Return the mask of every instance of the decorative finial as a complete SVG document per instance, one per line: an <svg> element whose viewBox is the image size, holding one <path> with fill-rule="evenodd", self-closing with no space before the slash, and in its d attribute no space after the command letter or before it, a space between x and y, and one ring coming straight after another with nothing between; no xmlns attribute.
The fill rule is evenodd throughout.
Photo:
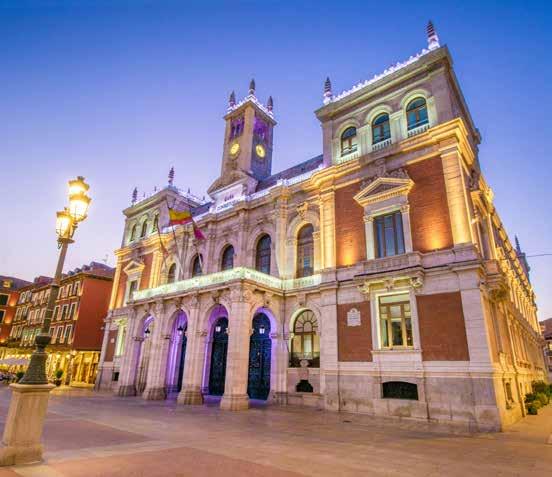
<svg viewBox="0 0 552 477"><path fill-rule="evenodd" d="M515 244L517 253L520 254L522 253L521 249L517 235L515 235Z"/></svg>
<svg viewBox="0 0 552 477"><path fill-rule="evenodd" d="M236 92L232 91L229 98L229 107L234 107L236 103L236 100L235 93Z"/></svg>
<svg viewBox="0 0 552 477"><path fill-rule="evenodd" d="M331 82L329 77L327 77L324 84L324 104L328 104L331 100L333 96Z"/></svg>
<svg viewBox="0 0 552 477"><path fill-rule="evenodd" d="M436 32L433 24L431 20L430 19L428 23L426 29L427 33L428 49L431 50L435 49L440 47L439 38Z"/></svg>
<svg viewBox="0 0 552 477"><path fill-rule="evenodd" d="M273 110L273 100L272 96L269 96L267 104L267 108L269 112L272 112Z"/></svg>
<svg viewBox="0 0 552 477"><path fill-rule="evenodd" d="M132 204L135 204L137 202L138 194L138 190L136 186L133 190L132 195Z"/></svg>
<svg viewBox="0 0 552 477"><path fill-rule="evenodd" d="M169 186L173 186L174 178L175 174L174 167L171 166L168 176L168 184Z"/></svg>
<svg viewBox="0 0 552 477"><path fill-rule="evenodd" d="M255 93L256 86L255 84L255 80L253 79L251 79L249 86L249 95L254 95Z"/></svg>
<svg viewBox="0 0 552 477"><path fill-rule="evenodd" d="M187 192L189 194L191 194L191 190L190 187L188 187Z"/></svg>

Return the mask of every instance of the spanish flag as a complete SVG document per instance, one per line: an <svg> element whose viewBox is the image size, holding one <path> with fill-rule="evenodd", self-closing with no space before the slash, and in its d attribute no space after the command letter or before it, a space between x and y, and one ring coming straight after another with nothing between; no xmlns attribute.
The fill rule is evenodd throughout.
<svg viewBox="0 0 552 477"><path fill-rule="evenodd" d="M178 211L169 207L168 209L169 213L169 226L179 225L183 225L192 222L192 216L189 210Z"/></svg>

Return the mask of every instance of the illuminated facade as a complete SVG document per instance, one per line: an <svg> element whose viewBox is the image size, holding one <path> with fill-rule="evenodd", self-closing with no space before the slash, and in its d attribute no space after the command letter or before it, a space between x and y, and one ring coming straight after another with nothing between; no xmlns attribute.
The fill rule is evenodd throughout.
<svg viewBox="0 0 552 477"><path fill-rule="evenodd" d="M85 387L93 385L95 381L101 348L103 320L108 309L114 271L111 267L96 262L92 262L63 275L50 326L51 341L46 350L48 354L47 365L47 373L50 379L54 380L57 369L63 371L62 382L68 385ZM40 331L45 316L52 278L38 277L32 284L22 289L17 304L5 352L7 358L28 360L34 348L35 337Z"/></svg>
<svg viewBox="0 0 552 477"><path fill-rule="evenodd" d="M447 47L441 47L433 27L428 25L428 49L341 94L333 95L330 79L326 80L322 107L315 112L322 126L322 155L272 175L272 153L274 121L272 98L265 106L256 98L254 81L245 99L239 103L232 92L227 112L221 173L207 192L212 200L207 202L175 188L172 173L167 187L139 201L135 193L132 205L124 211L126 219L105 330L97 388L111 389L121 396L141 394L145 399L164 399L173 392L180 404L201 404L205 395L220 395L222 409L247 409L251 398L337 410L470 424L474 429L498 429L524 415L523 396L533 380L543 378L542 340L537 321L535 299L524 261L509 240L493 204L493 193L481 174L478 156L479 137L456 79ZM167 227L167 205L181 210L189 207L206 240L195 240L191 225Z"/></svg>

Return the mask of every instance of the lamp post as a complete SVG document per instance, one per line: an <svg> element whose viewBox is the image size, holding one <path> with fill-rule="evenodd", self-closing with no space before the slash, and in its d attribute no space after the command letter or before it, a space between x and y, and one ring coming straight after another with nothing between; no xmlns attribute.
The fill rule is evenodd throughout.
<svg viewBox="0 0 552 477"><path fill-rule="evenodd" d="M45 350L51 339L50 332L50 325L53 311L58 295L64 262L69 244L73 243L73 236L80 222L86 219L89 205L91 200L87 195L89 185L85 182L84 177L80 176L73 180L69 181L69 205L61 211L57 212L56 231L58 238L58 246L60 250L54 279L51 285L45 316L40 333L35 338L36 349L32 354L29 365L25 374L19 382L10 386L13 392L4 431L0 453L0 465L10 465L35 462L40 461L42 457L42 446L40 442L47 405L49 393L54 386L48 383L46 368L47 354Z"/></svg>

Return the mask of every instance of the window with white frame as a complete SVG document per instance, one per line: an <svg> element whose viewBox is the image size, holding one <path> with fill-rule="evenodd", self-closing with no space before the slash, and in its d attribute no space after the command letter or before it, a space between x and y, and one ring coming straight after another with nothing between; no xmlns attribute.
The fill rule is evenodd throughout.
<svg viewBox="0 0 552 477"><path fill-rule="evenodd" d="M378 297L378 307L379 323L380 341L381 347L385 349L404 348L413 348L412 312L409 293L400 293L402 294L384 295Z"/></svg>
<svg viewBox="0 0 552 477"><path fill-rule="evenodd" d="M63 320L67 317L68 307L68 305L66 304L62 306L61 311L61 315L60 319Z"/></svg>
<svg viewBox="0 0 552 477"><path fill-rule="evenodd" d="M376 253L376 257L379 258L397 255L405 253L404 232L403 233L402 215L400 211L396 211L388 214L377 216L374 219L374 230Z"/></svg>
<svg viewBox="0 0 552 477"><path fill-rule="evenodd" d="M127 328L126 322L125 324L121 324L118 329L115 353L116 356L121 356L124 352L124 344L126 336Z"/></svg>
<svg viewBox="0 0 552 477"><path fill-rule="evenodd" d="M71 282L67 287L67 295L70 296L73 292L73 285Z"/></svg>
<svg viewBox="0 0 552 477"><path fill-rule="evenodd" d="M64 339L66 343L70 343L72 341L71 339L71 335L73 326L71 325L67 325L65 328L65 330Z"/></svg>
<svg viewBox="0 0 552 477"><path fill-rule="evenodd" d="M78 296L80 293L81 282L80 281L76 281L74 285L74 294Z"/></svg>
<svg viewBox="0 0 552 477"><path fill-rule="evenodd" d="M52 319L53 320L55 320L59 319L59 305L56 305L54 308Z"/></svg>
<svg viewBox="0 0 552 477"><path fill-rule="evenodd" d="M76 308L77 304L78 303L74 302L70 304L68 319L73 319L75 316Z"/></svg>

